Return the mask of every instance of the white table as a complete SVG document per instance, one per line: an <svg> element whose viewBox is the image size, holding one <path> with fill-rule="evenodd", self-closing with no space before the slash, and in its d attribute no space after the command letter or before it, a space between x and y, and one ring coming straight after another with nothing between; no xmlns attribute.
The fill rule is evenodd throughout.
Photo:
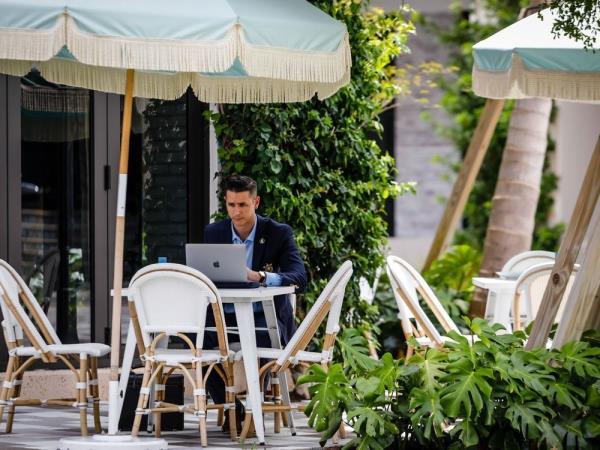
<svg viewBox="0 0 600 450"><path fill-rule="evenodd" d="M515 292L516 283L516 279L510 279L475 277L472 283L479 288L488 289L488 294L485 312L485 319L492 323L499 323L503 325L508 332L512 332L511 310Z"/></svg>
<svg viewBox="0 0 600 450"><path fill-rule="evenodd" d="M254 319L253 304L258 302L262 303L272 347L281 348L273 298L279 295L292 294L295 290L295 286L282 286L280 287L264 287L253 289L220 289L219 293L223 304L229 303L234 305L237 322L237 330L239 334L247 385L247 396L246 409L252 412L257 437L260 444L265 443L262 407L262 398L260 386L256 338L256 329ZM119 385L119 403L117 412L113 415L118 423L120 415L131 368L136 349L135 334L130 320L124 354ZM290 403L286 377L282 376L280 380L282 384L282 394L284 403ZM293 435L295 433L292 414L288 414L288 418ZM128 290L123 288L122 293L124 297L128 296Z"/></svg>
<svg viewBox="0 0 600 450"><path fill-rule="evenodd" d="M253 305L258 302L262 303L272 347L281 348L278 329L273 300L274 296L292 294L295 290L295 286L284 286L280 287L271 287L252 289L221 289L219 293L224 304L230 303L234 304L242 353L247 385L247 399L246 408L252 411L257 438L260 443L265 444L262 407L262 398L260 386L259 374ZM285 376L281 378L283 401L289 404L289 394ZM293 420L290 413L289 420Z"/></svg>

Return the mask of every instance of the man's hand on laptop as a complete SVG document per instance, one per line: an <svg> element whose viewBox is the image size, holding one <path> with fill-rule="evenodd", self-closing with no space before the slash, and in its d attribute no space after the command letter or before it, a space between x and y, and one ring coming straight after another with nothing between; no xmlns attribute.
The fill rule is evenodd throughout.
<svg viewBox="0 0 600 450"><path fill-rule="evenodd" d="M259 271L257 272L247 268L247 277L249 281L252 281L259 282L262 286L266 286L267 274L263 271Z"/></svg>
<svg viewBox="0 0 600 450"><path fill-rule="evenodd" d="M259 272L251 270L252 269L247 268L247 277L249 281L254 281L259 282L261 277L259 273Z"/></svg>

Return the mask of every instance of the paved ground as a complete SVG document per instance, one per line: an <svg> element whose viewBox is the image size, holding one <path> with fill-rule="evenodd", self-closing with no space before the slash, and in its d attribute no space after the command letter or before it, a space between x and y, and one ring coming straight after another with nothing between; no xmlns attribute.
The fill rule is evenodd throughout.
<svg viewBox="0 0 600 450"><path fill-rule="evenodd" d="M59 408L17 407L12 434L4 434L4 422L0 427L0 449L4 450L23 449L56 449L58 440L63 437L79 436L79 416L76 410L69 408ZM279 435L273 434L272 421L267 415L266 437L268 446L261 448L276 449L296 450L320 449L318 434L308 427L306 417L301 413L295 413L297 435L292 437L288 429L283 429ZM163 432L163 437L168 443L170 448L201 449L197 430L197 423L192 415L186 415L184 432ZM216 425L216 413L210 412L208 419L208 449L250 449L259 448L253 439L248 439L244 445L233 443ZM106 406L104 405L102 413L102 426L106 428ZM90 416L89 425L93 423ZM142 437L151 435L144 433Z"/></svg>

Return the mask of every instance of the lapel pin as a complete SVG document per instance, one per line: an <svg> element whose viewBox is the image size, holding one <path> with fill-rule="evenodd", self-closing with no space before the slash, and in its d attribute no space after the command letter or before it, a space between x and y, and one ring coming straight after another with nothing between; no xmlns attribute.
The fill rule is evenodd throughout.
<svg viewBox="0 0 600 450"><path fill-rule="evenodd" d="M265 244L266 240L264 237L261 237L259 241L259 244Z"/></svg>

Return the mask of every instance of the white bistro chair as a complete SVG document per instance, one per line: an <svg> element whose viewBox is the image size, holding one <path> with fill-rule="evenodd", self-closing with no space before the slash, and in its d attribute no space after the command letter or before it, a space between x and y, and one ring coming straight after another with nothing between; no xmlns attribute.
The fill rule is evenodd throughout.
<svg viewBox="0 0 600 450"><path fill-rule="evenodd" d="M99 392L97 372L97 358L110 353L110 346L97 343L62 344L46 315L27 285L17 272L7 263L0 259L0 306L3 316L2 326L9 354L9 358L0 396L0 421L6 406L8 410L6 432L11 433L15 409L18 405L38 406L53 405L79 408L81 433L83 437L88 435L87 420L88 401L92 402L95 433L101 433L99 406ZM75 379L76 398L67 399L20 399L23 375L37 359L47 363L62 362L74 373ZM29 347L24 344L24 334L29 342Z"/></svg>
<svg viewBox="0 0 600 450"><path fill-rule="evenodd" d="M352 265L351 261L345 261L329 281L286 346L282 349L270 348L257 348L257 355L243 355L239 351L235 359L246 357L257 357L270 360L267 364L263 365L260 370L261 376L261 386L263 386L265 376L270 373L273 398L273 402L263 404L263 412L274 412L274 432L280 432L280 419L285 421L285 414L296 407L282 404L279 387L279 379L288 367L304 363L319 363L327 368L333 357L333 352L336 336L339 330L339 321L346 287L352 275ZM305 350L326 317L327 317L326 332L321 352L311 352ZM245 439L250 428L252 416L247 410L243 428L240 438Z"/></svg>
<svg viewBox="0 0 600 450"><path fill-rule="evenodd" d="M504 265L501 272L498 274L502 277L511 278L516 278L527 269L535 265L542 263L549 263L555 261L556 253L547 251L535 250L533 251L526 251L518 254L510 258Z"/></svg>
<svg viewBox="0 0 600 450"><path fill-rule="evenodd" d="M515 294L513 304L513 308L514 330L519 330L527 326L530 322L534 320L538 311L555 262L543 262L530 267L522 273L516 281ZM556 316L556 322L559 322L564 309L565 301L569 294L572 287L579 268L577 263L573 269Z"/></svg>
<svg viewBox="0 0 600 450"><path fill-rule="evenodd" d="M512 303L514 292L514 283L521 274L532 266L543 263L553 263L555 259L555 253L547 251L525 251L510 258L503 266L502 270L497 273L501 280L507 280L503 284L493 283L489 287L484 316L489 321L503 324L507 330L514 330L514 319L512 316Z"/></svg>
<svg viewBox="0 0 600 450"><path fill-rule="evenodd" d="M217 288L207 277L197 270L178 264L163 263L150 265L138 271L131 280L128 291L129 301L134 303L132 320L143 341L144 353L141 357L145 364L144 374L132 430L132 435L138 435L142 415L151 413L155 415L156 434L160 437L160 417L161 413L182 411L193 414L199 418L199 428L202 446L207 446L206 411L211 407L207 404L205 381L211 370L215 370L225 381L227 405L210 405L217 408L229 407L231 439L236 438L232 355L228 347L221 301ZM180 370L193 387L193 405L177 405L164 402L164 387L167 379L176 370ZM217 350L202 350L207 308L212 307L219 346ZM180 337L187 349L169 348L165 346L171 336ZM156 403L151 408L147 408L151 385L156 388ZM197 333L195 343L185 333Z"/></svg>
<svg viewBox="0 0 600 450"><path fill-rule="evenodd" d="M419 301L419 294L427 305L445 332L454 331L461 332L442 305L430 287L417 270L404 260L396 256L387 256L387 270L399 311L402 329L406 339L415 338L420 345L442 347L447 338L441 335L423 309ZM407 355L407 359L414 350L409 344ZM411 322L412 317L416 321L416 326ZM473 336L464 336L471 339Z"/></svg>

